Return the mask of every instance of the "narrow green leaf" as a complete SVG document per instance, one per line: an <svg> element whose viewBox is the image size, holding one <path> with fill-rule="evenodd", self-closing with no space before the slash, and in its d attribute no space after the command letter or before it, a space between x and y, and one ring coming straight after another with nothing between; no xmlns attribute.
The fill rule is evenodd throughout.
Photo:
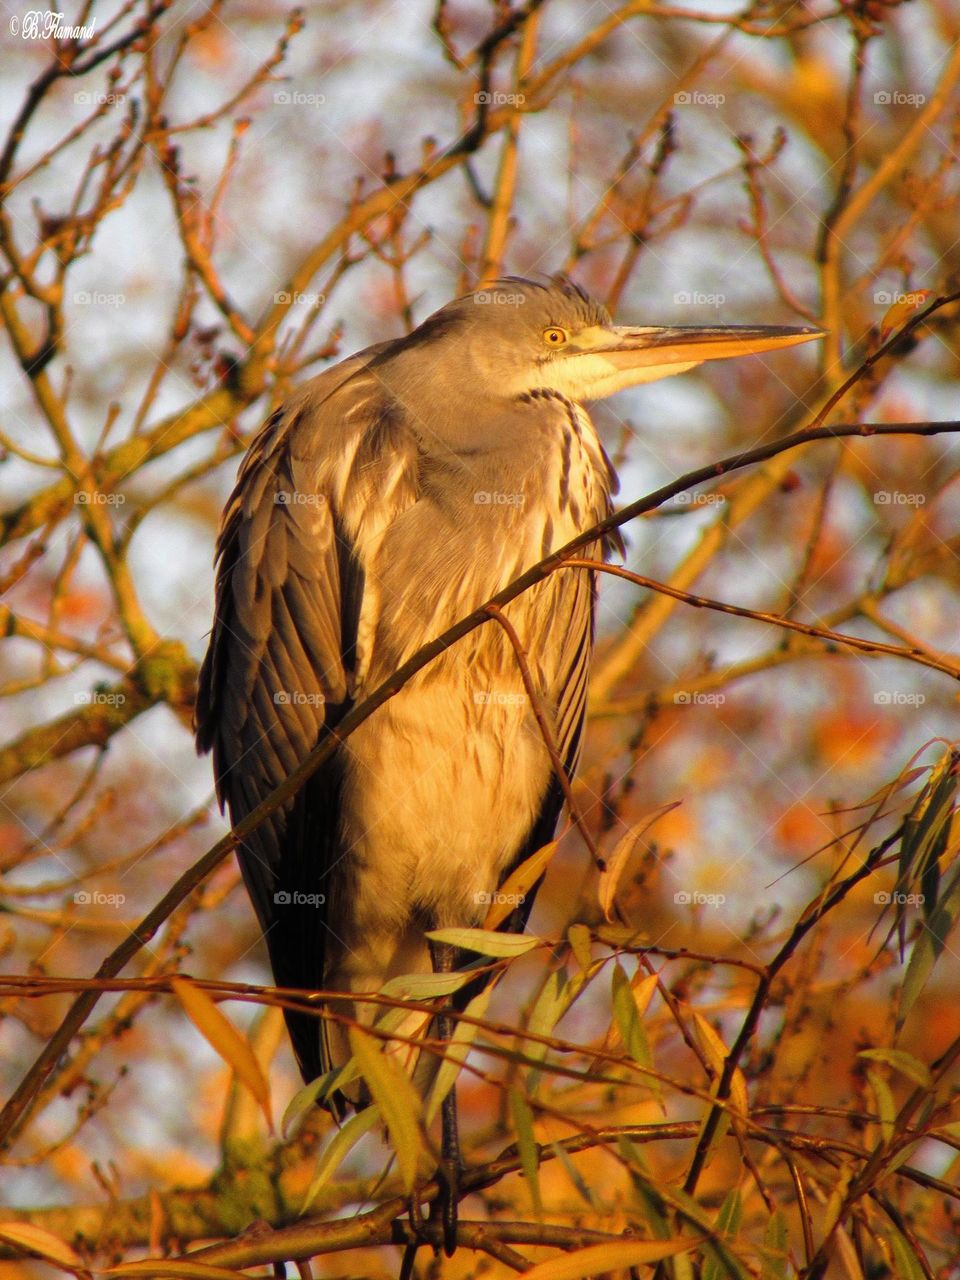
<svg viewBox="0 0 960 1280"><path fill-rule="evenodd" d="M516 1088L509 1088L509 1098L517 1140L517 1146L524 1178L529 1189L534 1212L540 1221L543 1217L543 1209L539 1181L539 1149L534 1136L532 1111L522 1094Z"/></svg>
<svg viewBox="0 0 960 1280"><path fill-rule="evenodd" d="M855 1171L853 1160L848 1158L841 1167L825 1209L823 1225L823 1236L824 1242L828 1239L836 1226L851 1182Z"/></svg>
<svg viewBox="0 0 960 1280"><path fill-rule="evenodd" d="M668 1187L665 1192L665 1198L672 1208L679 1211L689 1223L709 1231L713 1229L713 1217L699 1202L679 1187Z"/></svg>
<svg viewBox="0 0 960 1280"><path fill-rule="evenodd" d="M693 1263L688 1252L674 1256L671 1262L672 1280L696 1280Z"/></svg>
<svg viewBox="0 0 960 1280"><path fill-rule="evenodd" d="M768 1220L764 1241L764 1246L761 1252L762 1280L786 1280L788 1263L789 1234L785 1215L781 1209L777 1209Z"/></svg>
<svg viewBox="0 0 960 1280"><path fill-rule="evenodd" d="M897 1228L888 1222L885 1226L885 1234L892 1251L895 1262L895 1274L898 1280L925 1280L926 1273L911 1245Z"/></svg>
<svg viewBox="0 0 960 1280"><path fill-rule="evenodd" d="M730 1190L725 1198L717 1217L715 1231L718 1235L732 1240L736 1238L742 1215L742 1205L739 1190L735 1187ZM731 1275L724 1252L709 1245L704 1250L706 1259L703 1271L703 1280L722 1280L722 1277Z"/></svg>
<svg viewBox="0 0 960 1280"><path fill-rule="evenodd" d="M348 1034L354 1057L385 1122L396 1157L403 1184L408 1193L412 1191L416 1180L418 1159L423 1147L423 1138L420 1124L421 1100L410 1079L397 1064L383 1054L376 1039L358 1027L350 1027Z"/></svg>
<svg viewBox="0 0 960 1280"><path fill-rule="evenodd" d="M931 1087L932 1077L928 1067L924 1063L905 1051L891 1048L878 1048L860 1051L857 1056L863 1058L884 1063L922 1087Z"/></svg>
<svg viewBox="0 0 960 1280"><path fill-rule="evenodd" d="M528 1030L536 1035L551 1036L557 1023L566 1011L573 996L576 992L572 985L567 983L563 971L555 970L549 974L540 991L528 1021ZM546 1045L535 1040L521 1041L524 1054L533 1060L540 1061L546 1056L548 1049ZM536 1089L540 1074L538 1068L531 1068L526 1081L526 1091L532 1095Z"/></svg>
<svg viewBox="0 0 960 1280"><path fill-rule="evenodd" d="M709 1237L716 1230L712 1215L696 1200L679 1187L667 1187L664 1193L664 1199L676 1213L680 1215L681 1221L707 1232ZM715 1257L720 1263L723 1269L723 1274L736 1280L754 1280L753 1274L724 1242L710 1238L703 1242L704 1257Z"/></svg>
<svg viewBox="0 0 960 1280"><path fill-rule="evenodd" d="M400 975L391 979L380 988L379 994L395 998L423 1001L436 997L449 995L460 989L477 975L468 972L458 971L449 973L429 973Z"/></svg>
<svg viewBox="0 0 960 1280"><path fill-rule="evenodd" d="M341 1068L330 1071L300 1091L291 1102L288 1112L293 1108L294 1104L301 1095L306 1095L317 1085L316 1099L320 1100L345 1087L360 1077L360 1071L355 1058L351 1057ZM386 1036L400 1030L411 1016L411 1010L401 1006L387 1007L374 1024L377 1030Z"/></svg>
<svg viewBox="0 0 960 1280"><path fill-rule="evenodd" d="M586 1204L595 1212L599 1214L603 1211L599 1199L577 1168L564 1148L557 1143L551 1143L551 1149L564 1168L572 1184Z"/></svg>
<svg viewBox="0 0 960 1280"><path fill-rule="evenodd" d="M640 1066L652 1070L653 1064L648 1042L641 1022L631 983L618 961L612 970L612 1001L615 1022L628 1054Z"/></svg>
<svg viewBox="0 0 960 1280"><path fill-rule="evenodd" d="M446 1048L445 1056L438 1070L426 1109L426 1123L431 1123L448 1093L454 1085L479 1030L473 1023L463 1020L458 1020L452 1036ZM492 983L471 1000L464 1011L467 1018L484 1018L494 988Z"/></svg>
<svg viewBox="0 0 960 1280"><path fill-rule="evenodd" d="M318 1104L318 1099L323 1095L338 1073L337 1071L330 1071L318 1077L297 1091L291 1099L284 1112L281 1123L281 1131L285 1139L295 1135L304 1119Z"/></svg>
<svg viewBox="0 0 960 1280"><path fill-rule="evenodd" d="M919 884L923 897L923 913L929 920L936 909L939 889L939 862L948 842L957 787L956 760L953 752L946 752L932 771L927 785L920 792L904 824L904 835L901 842L896 890L904 896L913 884ZM905 904L898 897L896 911L898 925L903 921Z"/></svg>
<svg viewBox="0 0 960 1280"><path fill-rule="evenodd" d="M650 1176L643 1149L625 1136L620 1136L617 1141L619 1151L631 1178L632 1188L638 1204L640 1213L649 1226L652 1235L661 1239L670 1238L670 1228L667 1220L663 1197L655 1179Z"/></svg>
<svg viewBox="0 0 960 1280"><path fill-rule="evenodd" d="M380 1118L379 1108L374 1104L358 1112L339 1129L322 1153L302 1206L301 1213L305 1213L318 1194L330 1179L349 1152Z"/></svg>
<svg viewBox="0 0 960 1280"><path fill-rule="evenodd" d="M427 938L496 958L508 958L520 955L541 945L541 939L531 935L506 933L476 928L447 928L431 931L426 934Z"/></svg>
<svg viewBox="0 0 960 1280"><path fill-rule="evenodd" d="M948 936L955 924L960 908L960 871L952 876L931 916L923 922L921 931L913 947L900 993L896 1027L899 1031L913 1005L927 981L937 961L945 948Z"/></svg>

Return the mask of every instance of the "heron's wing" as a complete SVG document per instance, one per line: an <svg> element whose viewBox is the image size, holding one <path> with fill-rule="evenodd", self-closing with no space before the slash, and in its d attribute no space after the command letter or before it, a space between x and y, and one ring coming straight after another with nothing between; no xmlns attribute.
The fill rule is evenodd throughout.
<svg viewBox="0 0 960 1280"><path fill-rule="evenodd" d="M398 422L360 360L348 361L309 383L259 431L243 462L219 531L215 623L200 677L196 714L198 749L213 751L218 796L236 824L281 784L348 708L359 654L357 638L364 602L365 566L371 535L413 496L415 465ZM262 821L238 852L243 874L266 938L278 986L321 987L330 872L338 859L338 767L335 760L318 771L291 802ZM311 1078L320 1072L319 1024L315 1017L288 1015L291 1036L304 1076ZM410 476L410 483L378 488L384 473Z"/></svg>

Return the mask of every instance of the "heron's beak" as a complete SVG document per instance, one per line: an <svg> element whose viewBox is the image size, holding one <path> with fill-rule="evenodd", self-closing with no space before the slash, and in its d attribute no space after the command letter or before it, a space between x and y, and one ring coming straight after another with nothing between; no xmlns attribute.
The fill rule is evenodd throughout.
<svg viewBox="0 0 960 1280"><path fill-rule="evenodd" d="M562 354L590 385L587 395L600 398L626 387L683 372L706 361L771 352L825 337L820 329L769 326L642 327L624 326L594 326L576 333Z"/></svg>
<svg viewBox="0 0 960 1280"><path fill-rule="evenodd" d="M608 343L598 344L593 350L603 350L619 368L633 368L680 363L687 364L774 351L824 337L823 331L812 328L796 328L772 326L726 326L639 328L624 326L609 326L599 330L608 337Z"/></svg>

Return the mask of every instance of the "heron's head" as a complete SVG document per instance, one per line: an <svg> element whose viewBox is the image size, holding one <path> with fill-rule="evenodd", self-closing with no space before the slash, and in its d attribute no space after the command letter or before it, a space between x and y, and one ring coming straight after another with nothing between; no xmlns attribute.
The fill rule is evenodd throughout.
<svg viewBox="0 0 960 1280"><path fill-rule="evenodd" d="M446 305L399 345L423 343L422 356L432 347L434 377L438 368L455 369L461 390L475 387L499 395L515 396L538 389L552 389L576 401L600 399L628 387L684 372L705 361L773 351L824 336L814 328L716 326L696 327L614 326L608 311L563 277L546 284L510 276Z"/></svg>

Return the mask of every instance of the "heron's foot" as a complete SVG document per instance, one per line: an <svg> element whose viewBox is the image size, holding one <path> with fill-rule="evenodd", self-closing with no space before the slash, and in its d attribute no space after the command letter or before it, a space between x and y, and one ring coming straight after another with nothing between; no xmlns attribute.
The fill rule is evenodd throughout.
<svg viewBox="0 0 960 1280"><path fill-rule="evenodd" d="M453 1256L457 1246L458 1207L460 1196L460 1179L463 1167L458 1159L444 1158L439 1165L437 1173L439 1188L439 1194L431 1206L431 1220L438 1216L441 1224L443 1251L447 1257Z"/></svg>

